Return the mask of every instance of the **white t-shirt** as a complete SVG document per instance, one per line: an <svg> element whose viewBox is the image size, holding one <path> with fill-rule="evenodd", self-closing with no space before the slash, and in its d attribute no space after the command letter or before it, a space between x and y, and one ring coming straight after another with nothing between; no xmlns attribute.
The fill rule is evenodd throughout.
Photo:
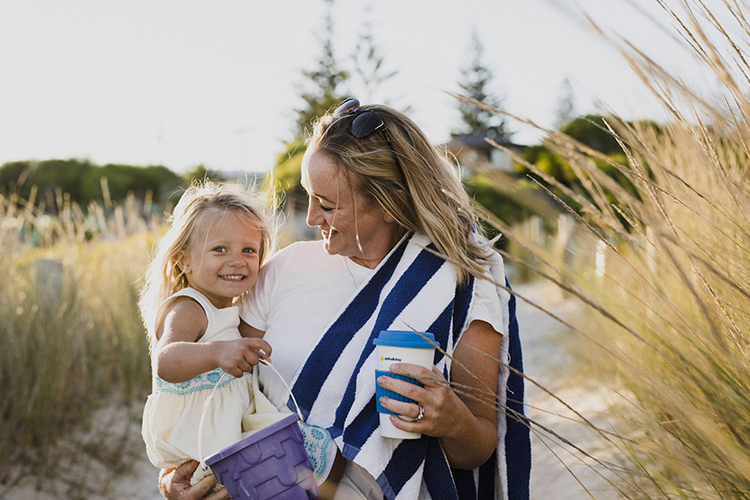
<svg viewBox="0 0 750 500"><path fill-rule="evenodd" d="M356 264L348 258L326 254L322 241L296 242L278 252L261 269L256 284L240 303L240 317L248 324L265 332L264 338L272 347L271 361L289 385L327 327L343 308L358 288L375 271ZM278 406L285 404L289 396L287 389L267 367L261 366L263 389L271 401Z"/></svg>
<svg viewBox="0 0 750 500"><path fill-rule="evenodd" d="M360 286L373 274L374 270L358 265L346 257L327 254L321 240L295 243L276 253L261 269L255 287L240 302L240 317L248 324L265 332L264 338L272 347L271 362L289 386L303 363L327 328L343 310ZM475 280L475 296L467 317L466 326L475 320L487 321L498 333L507 334L504 330L502 305L493 285L485 280ZM347 469L337 491L336 499L382 499L382 493L375 480L365 469L347 460ZM282 408L289 398L288 389L268 367L260 365L262 390L274 405Z"/></svg>
<svg viewBox="0 0 750 500"><path fill-rule="evenodd" d="M321 336L346 305L360 286L373 274L374 270L359 265L345 257L327 254L321 241L296 242L278 252L262 267L253 290L244 296L240 304L240 317L248 324L265 332L264 338L272 347L271 361L289 385ZM502 316L502 306L493 284L485 280L475 280L475 297L467 317L467 325L476 320L487 321L499 333L505 334ZM288 399L288 390L267 367L261 365L261 378L264 392L276 406L284 405Z"/></svg>

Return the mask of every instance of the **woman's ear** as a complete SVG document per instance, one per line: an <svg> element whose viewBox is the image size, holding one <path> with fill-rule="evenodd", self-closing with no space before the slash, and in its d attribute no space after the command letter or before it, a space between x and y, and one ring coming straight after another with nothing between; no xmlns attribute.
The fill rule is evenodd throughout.
<svg viewBox="0 0 750 500"><path fill-rule="evenodd" d="M403 189L398 189L395 193L395 202L400 210L403 210L406 205L406 194ZM391 223L395 222L395 218L393 216L389 211L384 209L383 217L386 223Z"/></svg>

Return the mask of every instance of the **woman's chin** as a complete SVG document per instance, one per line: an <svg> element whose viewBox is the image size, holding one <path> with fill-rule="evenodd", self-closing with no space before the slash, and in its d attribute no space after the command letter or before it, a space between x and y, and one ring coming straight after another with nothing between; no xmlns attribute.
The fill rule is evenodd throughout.
<svg viewBox="0 0 750 500"><path fill-rule="evenodd" d="M334 255L338 254L336 241L337 241L336 233L323 233L324 248L329 255Z"/></svg>
<svg viewBox="0 0 750 500"><path fill-rule="evenodd" d="M328 239L324 239L324 248L326 252L330 255L336 255L337 252L335 250L335 245L332 245L330 240Z"/></svg>

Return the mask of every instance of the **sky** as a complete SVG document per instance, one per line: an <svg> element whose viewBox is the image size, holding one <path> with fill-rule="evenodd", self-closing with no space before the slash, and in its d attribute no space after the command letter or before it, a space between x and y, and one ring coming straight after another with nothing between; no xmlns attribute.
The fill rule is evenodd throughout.
<svg viewBox="0 0 750 500"><path fill-rule="evenodd" d="M324 0L129 0L125 2L94 0L0 0L0 164L11 161L80 158L99 164L164 165L178 173L202 164L210 170L267 172L291 136L305 71L315 69L320 58L326 8ZM493 89L507 111L547 127L553 126L565 78L572 84L576 113L585 114L608 108L627 118L659 118L661 111L620 55L581 21L580 8L610 32L621 35L687 78L701 78L693 59L651 19L670 25L653 0L482 0L337 0L332 10L335 57L343 68L351 69L351 54L368 21L386 70L399 72L370 95L353 81L351 92L375 102L389 101L394 107L405 109L435 143L445 142L460 122L456 101L446 93L459 91L461 69L469 63L471 34L476 32L484 48L484 63L494 72ZM539 143L542 133L510 123L514 142L525 144Z"/></svg>

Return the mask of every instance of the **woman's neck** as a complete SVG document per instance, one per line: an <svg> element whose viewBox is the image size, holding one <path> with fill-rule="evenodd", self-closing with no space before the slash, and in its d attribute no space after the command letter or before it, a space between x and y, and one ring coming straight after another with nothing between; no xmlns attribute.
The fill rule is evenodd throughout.
<svg viewBox="0 0 750 500"><path fill-rule="evenodd" d="M375 256L371 255L353 256L349 257L350 260L360 266L371 269L375 269L382 261L401 240L406 233L405 229L400 231L395 232L389 236L389 244L380 253L382 254Z"/></svg>

